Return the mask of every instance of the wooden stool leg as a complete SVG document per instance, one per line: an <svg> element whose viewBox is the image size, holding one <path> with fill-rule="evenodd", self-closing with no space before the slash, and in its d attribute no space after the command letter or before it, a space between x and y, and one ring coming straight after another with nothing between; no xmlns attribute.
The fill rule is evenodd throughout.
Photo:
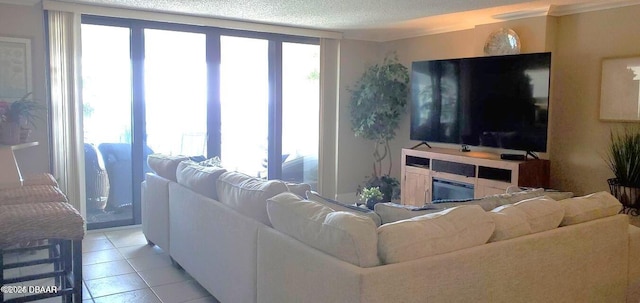
<svg viewBox="0 0 640 303"><path fill-rule="evenodd" d="M74 292L73 296L75 302L80 303L82 302L82 240L73 240L73 251L72 255L73 263L73 284Z"/></svg>
<svg viewBox="0 0 640 303"><path fill-rule="evenodd" d="M4 250L0 249L0 286L1 286L5 285L4 274L4 270L5 266L4 261ZM4 302L4 292L1 292L0 290L0 302Z"/></svg>

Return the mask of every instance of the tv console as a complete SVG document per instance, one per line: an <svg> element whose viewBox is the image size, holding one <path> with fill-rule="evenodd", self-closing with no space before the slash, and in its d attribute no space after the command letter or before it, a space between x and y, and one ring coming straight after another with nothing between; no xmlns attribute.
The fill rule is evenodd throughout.
<svg viewBox="0 0 640 303"><path fill-rule="evenodd" d="M540 159L533 159L517 161L501 159L499 154L472 151L464 152L457 150L433 147L428 149L403 149L401 163L401 198L402 204L417 206L422 206L426 203L430 203L433 195L432 187L433 179L472 186L474 199L488 195L504 193L509 186L535 187L549 188L549 175L550 165L548 160Z"/></svg>

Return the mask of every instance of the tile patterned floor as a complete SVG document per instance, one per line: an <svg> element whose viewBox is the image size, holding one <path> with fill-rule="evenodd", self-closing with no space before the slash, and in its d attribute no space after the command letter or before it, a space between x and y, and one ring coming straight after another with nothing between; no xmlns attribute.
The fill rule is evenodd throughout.
<svg viewBox="0 0 640 303"><path fill-rule="evenodd" d="M83 303L115 303L125 302L148 303L217 303L218 301L213 297L188 274L172 265L169 256L156 246L148 246L139 226L125 229L106 231L89 231L83 241ZM34 272L49 270L50 265L41 265L4 271L6 276L13 276L27 272ZM12 255L5 257L5 262L13 262L22 261L39 256L27 254ZM53 285L53 280L37 280L28 285ZM37 301L38 302L62 302L61 297Z"/></svg>

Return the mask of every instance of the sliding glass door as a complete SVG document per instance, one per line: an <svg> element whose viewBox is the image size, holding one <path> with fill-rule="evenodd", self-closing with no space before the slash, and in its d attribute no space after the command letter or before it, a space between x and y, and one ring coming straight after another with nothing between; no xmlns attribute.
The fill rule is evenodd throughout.
<svg viewBox="0 0 640 303"><path fill-rule="evenodd" d="M207 130L207 75L206 52L206 38L205 34L152 29L144 29L145 50L144 71L145 95L146 141L147 145L153 152L174 155L206 156Z"/></svg>
<svg viewBox="0 0 640 303"><path fill-rule="evenodd" d="M133 206L134 200L132 178L133 167L131 159L132 151L132 80L130 50L130 29L124 27L83 24L82 29L82 64L83 84L82 88L85 170L87 222L88 228L105 227L117 225L134 224Z"/></svg>
<svg viewBox="0 0 640 303"><path fill-rule="evenodd" d="M268 116L269 106L268 41L263 39L255 39L240 37L220 36L221 53L220 74L221 152L220 156L225 167L229 170L239 171L255 177L267 177L269 121Z"/></svg>
<svg viewBox="0 0 640 303"><path fill-rule="evenodd" d="M317 39L124 19L83 16L82 35L82 57L85 154L86 162L87 221L89 229L140 223L140 184L149 170L146 161L148 154L183 155L201 159L219 156L225 169L246 173L256 177L308 183L316 188L318 179L319 117L319 48Z"/></svg>
<svg viewBox="0 0 640 303"><path fill-rule="evenodd" d="M318 179L319 124L319 94L320 46L312 44L290 43L282 43L282 152L283 158L281 179L287 181L308 183L316 190Z"/></svg>

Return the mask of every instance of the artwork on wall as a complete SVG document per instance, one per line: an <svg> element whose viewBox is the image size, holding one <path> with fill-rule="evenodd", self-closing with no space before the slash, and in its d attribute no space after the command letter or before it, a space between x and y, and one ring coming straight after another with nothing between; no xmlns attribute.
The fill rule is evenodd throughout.
<svg viewBox="0 0 640 303"><path fill-rule="evenodd" d="M9 101L19 99L32 91L31 76L31 43L30 39L4 37L0 37L0 99Z"/></svg>
<svg viewBox="0 0 640 303"><path fill-rule="evenodd" d="M634 57L612 58L604 58L602 62L600 106L600 120L613 121L627 122L640 121L640 56Z"/></svg>

